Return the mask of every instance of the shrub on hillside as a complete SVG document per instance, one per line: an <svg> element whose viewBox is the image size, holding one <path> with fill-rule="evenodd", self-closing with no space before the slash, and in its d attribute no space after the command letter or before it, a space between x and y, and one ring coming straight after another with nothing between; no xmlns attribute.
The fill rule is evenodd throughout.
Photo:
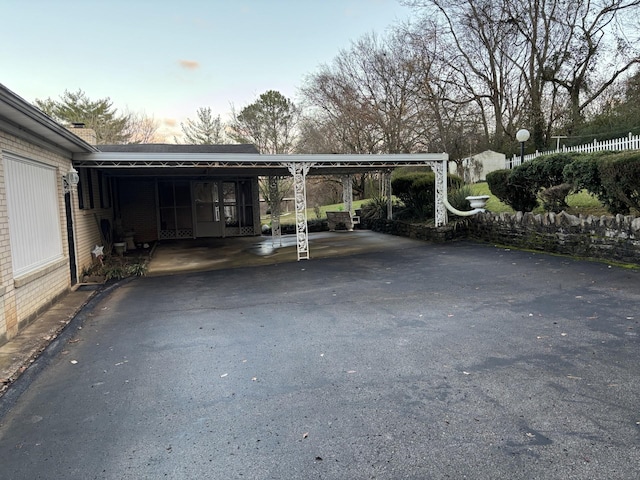
<svg viewBox="0 0 640 480"><path fill-rule="evenodd" d="M572 188L565 185L563 172L565 167L574 161L578 154L572 153L557 153L538 157L513 169L509 180L509 184L528 191L532 195L541 199L544 209L558 212L567 208L566 197Z"/></svg>
<svg viewBox="0 0 640 480"><path fill-rule="evenodd" d="M517 211L527 212L533 210L537 205L537 196L528 189L520 185L511 183L511 178L513 170L505 169L490 172L486 176L487 183L492 194L504 203L510 206Z"/></svg>
<svg viewBox="0 0 640 480"><path fill-rule="evenodd" d="M542 200L543 209L558 212L567 208L566 197L570 193L573 184L569 185L565 180L564 170L568 165L572 164L579 155L574 153L560 153L538 157L511 170L501 170L493 172L487 175L487 182L492 193L502 201L518 211L532 211L538 204L538 199Z"/></svg>
<svg viewBox="0 0 640 480"><path fill-rule="evenodd" d="M617 154L606 158L599 164L599 172L603 188L607 193L607 197L611 199L611 203L617 206L618 212L611 212L628 214L632 208L640 211L640 153L635 151Z"/></svg>
<svg viewBox="0 0 640 480"><path fill-rule="evenodd" d="M567 183L571 184L574 191L586 190L593 195L612 213L628 213L628 206L618 199L615 194L605 187L601 175L601 169L609 170L604 165L618 154L615 152L604 151L587 154L583 154L576 157L573 162L565 166L563 173L564 178Z"/></svg>
<svg viewBox="0 0 640 480"><path fill-rule="evenodd" d="M538 190L555 186L565 183L564 174L564 168L581 155L574 153L557 153L550 155L546 155L538 157L518 167L513 171L526 176L531 185Z"/></svg>
<svg viewBox="0 0 640 480"><path fill-rule="evenodd" d="M433 218L435 210L435 174L431 171L419 171L417 172L395 171L392 177L391 183L393 192L403 203L404 209L398 212L398 217L401 218L421 220ZM448 189L455 190L464 184L463 179L456 175L448 175L447 179L448 185Z"/></svg>

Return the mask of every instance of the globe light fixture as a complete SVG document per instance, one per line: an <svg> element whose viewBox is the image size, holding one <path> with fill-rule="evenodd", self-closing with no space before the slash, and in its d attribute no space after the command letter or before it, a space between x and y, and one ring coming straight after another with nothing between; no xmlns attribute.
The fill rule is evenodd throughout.
<svg viewBox="0 0 640 480"><path fill-rule="evenodd" d="M524 149L525 143L530 137L530 132L526 129L520 129L516 134L516 140L521 143L520 144L520 150L521 164L524 163Z"/></svg>
<svg viewBox="0 0 640 480"><path fill-rule="evenodd" d="M63 189L65 194L71 192L71 190L77 186L79 182L79 175L77 171L72 166L68 173L63 176Z"/></svg>

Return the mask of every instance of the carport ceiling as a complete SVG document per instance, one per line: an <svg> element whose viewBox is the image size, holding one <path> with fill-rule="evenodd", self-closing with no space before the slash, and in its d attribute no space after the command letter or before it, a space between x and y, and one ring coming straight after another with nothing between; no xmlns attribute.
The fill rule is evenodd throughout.
<svg viewBox="0 0 640 480"><path fill-rule="evenodd" d="M447 154L431 154L427 153L413 154L330 154L300 155L264 155L248 153L169 153L129 152L102 152L75 154L73 158L74 166L109 170L118 175L171 175L175 176L212 175L232 175L283 176L290 175L289 165L296 164L310 167L308 175L338 175L372 171L387 170L405 166L427 166L435 162L448 160Z"/></svg>

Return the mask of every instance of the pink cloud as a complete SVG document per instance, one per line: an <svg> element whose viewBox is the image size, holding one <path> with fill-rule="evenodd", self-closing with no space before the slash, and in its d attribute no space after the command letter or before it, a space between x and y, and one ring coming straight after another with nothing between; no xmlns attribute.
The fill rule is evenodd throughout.
<svg viewBox="0 0 640 480"><path fill-rule="evenodd" d="M182 68L190 70L194 70L200 67L199 62L190 60L180 60L179 63Z"/></svg>

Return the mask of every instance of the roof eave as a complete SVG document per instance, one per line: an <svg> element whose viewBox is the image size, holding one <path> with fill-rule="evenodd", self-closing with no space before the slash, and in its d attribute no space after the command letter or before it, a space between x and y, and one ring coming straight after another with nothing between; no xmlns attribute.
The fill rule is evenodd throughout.
<svg viewBox="0 0 640 480"><path fill-rule="evenodd" d="M83 153L98 152L97 148L91 145L55 121L25 100L0 83L0 117L24 131L44 139L56 146L72 153Z"/></svg>

